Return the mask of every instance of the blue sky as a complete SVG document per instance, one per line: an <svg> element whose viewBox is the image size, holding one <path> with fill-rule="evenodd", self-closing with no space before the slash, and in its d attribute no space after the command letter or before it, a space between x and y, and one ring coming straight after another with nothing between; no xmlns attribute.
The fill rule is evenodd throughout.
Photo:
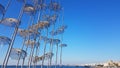
<svg viewBox="0 0 120 68"><path fill-rule="evenodd" d="M118 60L119 62L120 57L119 52L120 42L120 8L120 1L118 0L66 0L65 2L64 0L65 14L65 23L67 23L69 27L65 33L65 42L66 40L68 44L68 48L66 48L65 55L67 52L67 55L63 57L66 61L65 57L66 59L68 55L70 56L67 60L72 63L74 64L87 63L104 62L111 59L112 60ZM73 58L75 59L70 59Z"/></svg>
<svg viewBox="0 0 120 68"><path fill-rule="evenodd" d="M94 63L105 62L109 60L115 60L120 61L120 56L119 52L120 44L120 0L62 0L62 4L64 8L65 24L69 25L64 34L64 41L62 41L68 45L68 47L64 48L63 51L63 64L79 64L90 63ZM1 33L0 34L2 34L2 29L4 29L3 27L1 30L0 28ZM10 14L11 13L8 13L8 17ZM0 1L0 3L2 2L4 1ZM15 8L17 8L16 6ZM15 14L14 12L13 14Z"/></svg>

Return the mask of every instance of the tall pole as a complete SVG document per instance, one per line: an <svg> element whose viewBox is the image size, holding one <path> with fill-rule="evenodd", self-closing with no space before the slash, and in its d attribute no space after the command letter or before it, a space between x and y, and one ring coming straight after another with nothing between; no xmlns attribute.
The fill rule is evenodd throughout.
<svg viewBox="0 0 120 68"><path fill-rule="evenodd" d="M54 36L52 34L52 39L50 44L51 48L51 52L50 50L51 54L53 51L53 44ZM51 68L52 60L52 56L50 59L50 68ZM55 24L53 24L52 32L53 30L54 32L55 26Z"/></svg>
<svg viewBox="0 0 120 68"><path fill-rule="evenodd" d="M62 47L61 45L60 57L60 66L62 66Z"/></svg>
<svg viewBox="0 0 120 68"><path fill-rule="evenodd" d="M56 59L55 64L55 68L57 68L57 64L58 56L58 43L56 46Z"/></svg>
<svg viewBox="0 0 120 68"><path fill-rule="evenodd" d="M42 61L41 68L43 68L45 55L46 51L46 47L47 41L46 39L44 45L43 57ZM47 34L46 32L48 38L48 28L47 26L47 32L46 30Z"/></svg>
<svg viewBox="0 0 120 68"><path fill-rule="evenodd" d="M35 47L35 44L32 49L31 47L31 53L30 58L28 64L29 62L29 68L30 68L33 56Z"/></svg>

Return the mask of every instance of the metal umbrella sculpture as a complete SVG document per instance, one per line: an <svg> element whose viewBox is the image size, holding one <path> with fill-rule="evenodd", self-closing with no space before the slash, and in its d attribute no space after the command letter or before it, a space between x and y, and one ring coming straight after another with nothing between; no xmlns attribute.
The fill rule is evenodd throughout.
<svg viewBox="0 0 120 68"><path fill-rule="evenodd" d="M10 44L11 40L10 38L4 36L0 36L0 45L1 55L3 53L2 50L3 46L8 45Z"/></svg>
<svg viewBox="0 0 120 68"><path fill-rule="evenodd" d="M60 65L62 65L62 49L63 47L67 47L67 44L61 44L60 47L61 47L60 56Z"/></svg>
<svg viewBox="0 0 120 68"><path fill-rule="evenodd" d="M18 60L23 59L23 64L24 62L25 57L26 59L27 53L27 52L23 50L15 48L12 48L12 50L10 54L11 59L17 60L20 61ZM16 68L17 68L18 64L17 62ZM22 66L21 65L21 67L22 67Z"/></svg>
<svg viewBox="0 0 120 68"><path fill-rule="evenodd" d="M0 36L0 43L1 47L3 45L9 45L11 43L11 39L7 37L3 36Z"/></svg>
<svg viewBox="0 0 120 68"><path fill-rule="evenodd" d="M50 39L50 44L52 43L54 45L56 45L56 55L55 64L55 68L57 67L58 54L58 45L60 42L60 40L58 39ZM50 48L50 52L53 52L53 46L51 45ZM52 57L51 57L49 62L50 66L52 62Z"/></svg>
<svg viewBox="0 0 120 68"><path fill-rule="evenodd" d="M54 42L55 45L56 43L56 57L55 64L55 68L57 68L57 67L58 63L57 65L58 57L58 45L60 42L60 40L59 39L55 39Z"/></svg>
<svg viewBox="0 0 120 68"><path fill-rule="evenodd" d="M33 62L34 63L36 63L43 60L43 59L46 60L52 58L52 57L54 54L50 52L46 53L46 54L39 57L38 56L34 57Z"/></svg>
<svg viewBox="0 0 120 68"><path fill-rule="evenodd" d="M16 48L12 48L12 50L10 54L11 59L13 59L18 60L19 58L20 55L20 59L24 59L27 55L27 53L23 50Z"/></svg>
<svg viewBox="0 0 120 68"><path fill-rule="evenodd" d="M61 34L62 34L61 39L61 43L60 47L61 47L60 60L60 64L62 67L62 47L68 46L65 44L64 45L62 44L63 38L63 34L65 30L67 27L66 25L63 25L58 28L56 29L58 30L52 31L51 30L50 34L55 36ZM57 65L57 60L56 63Z"/></svg>
<svg viewBox="0 0 120 68"><path fill-rule="evenodd" d="M20 21L22 17L23 13L23 7L20 11L18 18L19 19L13 18L4 18L1 20L1 24L3 24L7 26L14 27L15 28L14 32L12 36L12 40L10 44L9 45L5 58L3 64L3 68L5 68L8 63L8 62L12 48L13 48L13 44L15 40L17 32L19 26L21 21ZM24 3L23 6L24 8Z"/></svg>
<svg viewBox="0 0 120 68"><path fill-rule="evenodd" d="M51 15L46 15L45 17L49 22L50 20L51 25L53 25L52 30L54 33L55 29L55 25L58 19L59 13L61 11L61 7L58 2L59 1L55 1L51 0L50 4L49 5L49 9L52 10L50 11L54 13ZM54 36L56 35L51 35L50 44L50 52L54 51L53 50L53 46L55 42ZM51 58L48 64L49 67L51 67L52 62L52 58ZM57 64L56 62L55 64Z"/></svg>
<svg viewBox="0 0 120 68"><path fill-rule="evenodd" d="M3 36L0 36L0 44L1 50L0 48L1 52L2 55L2 47L6 45L9 45L11 43L11 39L7 37Z"/></svg>
<svg viewBox="0 0 120 68"><path fill-rule="evenodd" d="M28 62L29 68L31 66L32 60L32 59L34 52L35 46L36 48L39 44L39 43L33 40L27 40L25 43L26 46L31 48L30 55Z"/></svg>
<svg viewBox="0 0 120 68"><path fill-rule="evenodd" d="M14 18L6 18L2 20L1 23L2 24L7 25L5 26L15 27L15 30L13 34L11 43L9 45L7 53L5 57L5 59L3 63L4 66L2 67L6 67L6 66L8 62L11 50L13 46L14 41L17 33L19 22L20 24L20 21Z"/></svg>
<svg viewBox="0 0 120 68"><path fill-rule="evenodd" d="M0 6L0 14L2 14L2 20L4 17L6 12L12 1L13 0L9 0L5 8L1 3Z"/></svg>
<svg viewBox="0 0 120 68"><path fill-rule="evenodd" d="M52 52L53 48L53 42L52 44L53 40L53 39L42 36L41 35L41 39L45 41L47 42L45 43L50 43L50 45L49 52L52 53L54 52ZM50 58L48 58L48 66L46 67L49 67L51 65L52 57ZM44 60L44 59L43 58L43 60Z"/></svg>
<svg viewBox="0 0 120 68"><path fill-rule="evenodd" d="M35 66L40 64L36 64L39 63L40 60L41 62L41 68L44 68L45 60L48 60L48 68L50 68L53 62L52 61L52 57L54 57L54 54L53 45L56 45L55 57L55 68L57 68L58 62L58 45L61 44L60 46L61 48L61 53L60 64L62 64L62 47L65 47L66 45L67 44L62 44L63 40L63 39L60 40L55 38L59 37L55 35L58 35L63 34L65 30L68 27L61 23L59 22L63 22L63 20L61 21L63 14L62 16L63 9L61 5L60 0L14 0L9 0L6 6L0 4L0 25L5 27L9 27L13 29L13 33L9 35L12 37L6 36L7 34L0 36L0 46L3 46L8 45L8 49L6 49L7 51L4 57L2 68L6 68L6 67L9 63L9 59L10 57L12 62L12 60L16 60L16 68L20 65L20 61L21 63L21 68L23 68L24 64L26 64L27 62L28 67L31 68L32 64ZM12 4L20 4L22 5L15 9L20 12L17 14L16 11L11 11L16 14L9 14L12 16L8 17L7 16L7 11L9 10L13 10L12 8L8 8L12 6ZM49 51L47 51L47 46L48 42L50 45ZM17 17L13 16L15 15L18 15ZM29 17L29 20L26 18ZM56 26L58 27L60 28L56 28ZM22 43L22 45L20 44L18 43ZM13 2L17 1L16 2L16 3ZM64 36L60 37L63 38L63 37ZM23 42L20 41L24 40L23 41ZM17 46L17 47L15 46L16 44ZM41 49L39 48L42 47ZM43 48L43 53L42 51ZM15 7L14 5L13 7ZM21 60L22 58L22 62ZM21 39L18 39L19 38ZM41 54L43 55L40 55ZM26 59L27 58L29 59Z"/></svg>
<svg viewBox="0 0 120 68"><path fill-rule="evenodd" d="M34 44L35 44L35 41L32 41L30 39L34 39L35 37L39 36L39 32L35 31L34 30L28 29L28 27L30 26L30 21L33 21L33 18L32 17L34 16L35 13L36 12L35 7L32 4L25 4L24 9L23 9L25 14L30 15L30 20L28 21L28 26L27 26L27 29L20 29L18 31L19 36L23 37L24 38L24 41L21 49L23 49L24 45L26 45L26 50L25 51L27 51L28 48L29 46L31 48L32 54L34 52ZM30 66L31 57L29 57L28 65ZM26 2L26 0L18 0L18 1L23 2L23 3ZM33 56L30 54L30 56ZM24 65L24 62L23 62L23 65ZM32 24L33 22L31 22ZM27 40L27 41L26 41ZM24 60L25 61L25 60Z"/></svg>

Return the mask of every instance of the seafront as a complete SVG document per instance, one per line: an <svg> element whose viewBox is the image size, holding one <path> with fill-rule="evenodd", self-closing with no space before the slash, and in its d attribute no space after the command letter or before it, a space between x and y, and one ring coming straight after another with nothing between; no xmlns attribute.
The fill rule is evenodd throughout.
<svg viewBox="0 0 120 68"><path fill-rule="evenodd" d="M84 67L93 68L120 68L120 62L109 60L108 62L97 64L89 64L84 66Z"/></svg>
<svg viewBox="0 0 120 68"><path fill-rule="evenodd" d="M120 65L119 67L117 66L118 67L114 66L103 66L105 67L97 66L92 66L88 67L85 68L120 68Z"/></svg>

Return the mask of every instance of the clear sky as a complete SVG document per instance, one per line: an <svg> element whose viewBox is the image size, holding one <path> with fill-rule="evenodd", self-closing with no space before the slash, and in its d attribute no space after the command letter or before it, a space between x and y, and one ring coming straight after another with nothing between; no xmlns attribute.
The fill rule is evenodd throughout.
<svg viewBox="0 0 120 68"><path fill-rule="evenodd" d="M119 52L120 48L120 0L62 0L62 4L64 8L65 24L69 25L64 34L64 41L62 41L68 45L68 47L64 48L63 51L63 64L79 64L90 63L94 63L105 62L109 60L115 60L120 61L120 56ZM0 25L0 29L1 33L0 34L2 34L3 27L2 30ZM5 1L0 0L0 4L1 3ZM9 12L8 17L10 14Z"/></svg>
<svg viewBox="0 0 120 68"><path fill-rule="evenodd" d="M69 46L65 49L64 56L65 62L68 62L72 64L89 63L101 62L105 62L108 60L115 60L120 61L120 56L119 52L120 44L120 0L66 0L62 3L64 3L65 11L65 23L67 23L69 28L67 30L65 33L65 41L67 41L68 45Z"/></svg>

